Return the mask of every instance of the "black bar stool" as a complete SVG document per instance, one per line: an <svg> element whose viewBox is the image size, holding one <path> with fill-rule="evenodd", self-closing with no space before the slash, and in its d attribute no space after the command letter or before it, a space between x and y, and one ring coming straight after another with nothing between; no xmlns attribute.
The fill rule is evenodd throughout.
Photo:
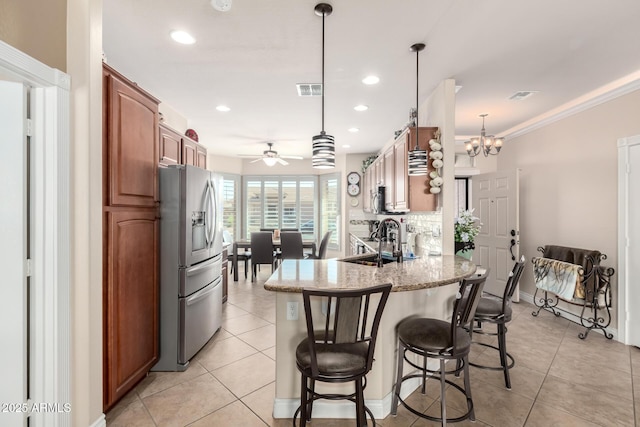
<svg viewBox="0 0 640 427"><path fill-rule="evenodd" d="M345 399L356 403L356 422L358 427L362 427L367 425L365 412L369 414L375 427L375 420L371 412L364 404L365 375L371 370L376 339L381 316L392 286L390 283L369 288L354 290L334 290L302 289L308 336L296 347L296 357L297 367L301 374L301 403L293 417L293 426L299 413L301 427L310 421L314 401L320 399ZM353 381L355 385L355 393L344 395L315 393L315 381L334 383L343 383ZM317 319L324 319L324 330L314 330L314 312Z"/></svg>
<svg viewBox="0 0 640 427"><path fill-rule="evenodd" d="M448 422L457 422L468 418L475 420L474 411L469 378L468 359L471 343L471 336L464 328L473 318L489 269L482 274L465 279L460 284L453 310L452 320L448 322L439 319L425 318L410 318L401 322L398 327L398 343L396 384L392 400L391 414L396 415L399 400L410 412L420 417L433 421L440 421L443 426ZM421 378L423 382L422 392L426 393L425 384L427 371L440 381L441 417L433 417L425 414L413 408L400 398L401 386L403 382L411 378ZM456 418L447 418L445 392L446 383L450 385L465 395L468 409L464 415ZM464 389L455 383L446 379L446 374L457 374L464 370ZM427 358L437 359L441 363L438 371L427 369ZM403 370L404 360L420 372L403 376ZM423 357L423 365L418 365L407 357L407 352ZM456 368L450 371L446 371L444 363L448 360L456 361Z"/></svg>
<svg viewBox="0 0 640 427"><path fill-rule="evenodd" d="M483 296L480 300L477 307L473 322L477 323L477 327L470 331L471 337L475 333L494 336L498 336L498 346L480 342L473 342L473 343L498 350L500 357L500 366L498 367L480 365L475 363L470 363L470 365L481 369L500 370L504 372L505 385L507 389L511 389L509 371L515 364L514 358L506 351L506 335L507 329L506 324L511 321L512 316L511 299L518 284L519 280L524 268L525 259L522 255L520 261L516 262L512 270L509 275L502 298L491 296ZM496 324L497 333L482 330L482 322Z"/></svg>

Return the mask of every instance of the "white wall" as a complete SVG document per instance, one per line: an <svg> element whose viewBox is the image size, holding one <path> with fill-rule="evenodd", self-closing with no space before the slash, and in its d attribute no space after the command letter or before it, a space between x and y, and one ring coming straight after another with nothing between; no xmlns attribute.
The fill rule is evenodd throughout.
<svg viewBox="0 0 640 427"><path fill-rule="evenodd" d="M444 155L443 160L442 176L444 180L442 191L439 195L438 206L442 213L442 254L454 254L453 229L455 189L455 172L454 168L455 152L455 80L448 79L441 82L422 105L419 109L419 118L418 122L420 126L436 126L440 128L442 149Z"/></svg>
<svg viewBox="0 0 640 427"><path fill-rule="evenodd" d="M536 247L550 244L598 250L609 256L603 265L617 267L617 138L639 134L640 91L636 91L561 120L516 138L506 140L497 162L498 170L520 168L520 196L521 252L529 260L538 254ZM521 280L521 292L533 295L535 290L531 268L527 266ZM612 281L614 305L612 327L617 327L616 298L617 282L615 274Z"/></svg>

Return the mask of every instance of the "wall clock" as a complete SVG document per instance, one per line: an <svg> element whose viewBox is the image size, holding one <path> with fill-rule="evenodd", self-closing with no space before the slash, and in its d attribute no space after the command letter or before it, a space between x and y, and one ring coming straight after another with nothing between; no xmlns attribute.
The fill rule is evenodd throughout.
<svg viewBox="0 0 640 427"><path fill-rule="evenodd" d="M353 196L357 196L360 192L360 176L358 172L350 172L347 176L348 185L347 187L347 191L349 195Z"/></svg>

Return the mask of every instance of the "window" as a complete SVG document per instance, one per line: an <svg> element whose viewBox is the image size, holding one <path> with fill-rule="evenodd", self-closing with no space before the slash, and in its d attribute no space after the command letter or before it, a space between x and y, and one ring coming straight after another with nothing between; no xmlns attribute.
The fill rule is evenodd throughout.
<svg viewBox="0 0 640 427"><path fill-rule="evenodd" d="M231 234L233 240L237 240L238 236L240 236L240 221L238 220L240 201L240 175L223 174L223 186L222 190L223 210L223 229Z"/></svg>
<svg viewBox="0 0 640 427"><path fill-rule="evenodd" d="M340 235L338 223L340 212L340 180L338 174L320 175L320 213L321 223L320 232L322 236L328 231L333 231L329 241L329 247L333 250L340 250Z"/></svg>
<svg viewBox="0 0 640 427"><path fill-rule="evenodd" d="M455 178L455 203L454 210L456 217L463 211L469 209L469 199L468 194L469 178Z"/></svg>
<svg viewBox="0 0 640 427"><path fill-rule="evenodd" d="M244 219L244 237L248 238L251 232L258 231L262 228L280 229L285 228L298 228L303 234L303 239L317 239L317 233L315 225L317 194L316 196L317 178L312 176L306 177L244 176L246 215Z"/></svg>

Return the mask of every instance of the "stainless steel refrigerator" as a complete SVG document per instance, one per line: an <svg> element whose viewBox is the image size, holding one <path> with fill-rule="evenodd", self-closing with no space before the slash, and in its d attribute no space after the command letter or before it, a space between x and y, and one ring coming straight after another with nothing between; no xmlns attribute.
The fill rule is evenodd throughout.
<svg viewBox="0 0 640 427"><path fill-rule="evenodd" d="M159 170L160 202L160 357L152 371L182 371L186 369L190 360L208 341L221 326L222 296L222 178L206 170L192 166L174 165Z"/></svg>

